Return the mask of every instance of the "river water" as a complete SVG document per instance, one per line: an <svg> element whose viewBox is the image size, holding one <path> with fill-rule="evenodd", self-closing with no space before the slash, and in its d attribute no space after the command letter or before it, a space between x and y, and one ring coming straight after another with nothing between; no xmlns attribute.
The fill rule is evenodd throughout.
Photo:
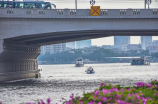
<svg viewBox="0 0 158 104"><path fill-rule="evenodd" d="M77 67L76 68L74 64L58 65L39 65L39 69L42 69L41 73L42 77L38 79L33 78L29 79L13 81L2 83L0 83L0 101L4 104L19 104L25 102L34 102L37 100L42 99L46 100L47 98L51 98L52 102L52 104L56 103L61 104L60 99L60 98L64 98L69 99L69 97L72 93L77 94L81 96L84 91L87 92L93 91L94 89L98 88L99 84L103 82L108 84L112 84L114 85L119 84L123 86L128 86L128 85L132 86L136 84L135 83L139 81L148 82L152 79L158 79L158 63L153 63L152 62L150 66L131 66L130 63L113 63L111 64L87 64L83 67ZM89 66L93 67L96 73L94 74L86 74L85 71Z"/></svg>

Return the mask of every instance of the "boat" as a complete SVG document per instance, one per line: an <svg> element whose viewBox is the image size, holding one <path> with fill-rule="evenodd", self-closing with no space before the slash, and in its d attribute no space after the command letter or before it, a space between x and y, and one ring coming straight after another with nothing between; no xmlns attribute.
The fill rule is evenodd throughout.
<svg viewBox="0 0 158 104"><path fill-rule="evenodd" d="M75 67L83 67L84 65L82 57L80 57L76 59L75 63Z"/></svg>
<svg viewBox="0 0 158 104"><path fill-rule="evenodd" d="M142 56L139 58L133 58L131 64L132 65L150 65L150 63L148 59L146 58L148 57Z"/></svg>
<svg viewBox="0 0 158 104"><path fill-rule="evenodd" d="M95 72L93 68L91 67L87 68L87 70L85 72L88 74L94 74Z"/></svg>

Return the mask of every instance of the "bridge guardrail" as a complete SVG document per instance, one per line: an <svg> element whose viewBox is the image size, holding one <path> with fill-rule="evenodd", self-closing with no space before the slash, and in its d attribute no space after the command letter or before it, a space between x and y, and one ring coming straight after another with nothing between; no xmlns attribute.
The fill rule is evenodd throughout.
<svg viewBox="0 0 158 104"><path fill-rule="evenodd" d="M65 16L69 16L74 15L76 16L73 18L77 18L77 16L88 18L86 17L87 15L89 19L90 18L98 18L98 16L90 16L90 9L58 9L45 10L41 9L30 9L14 8L0 8L0 17L22 17L27 17L28 19L29 15L31 18L40 18L41 15L41 18L47 18L45 17L54 18L56 15L56 18L61 18ZM158 9L101 9L101 16L108 18L129 18L129 16L134 18L138 17L139 18L158 18ZM60 15L60 17L57 16ZM12 16L13 15L15 16Z"/></svg>
<svg viewBox="0 0 158 104"><path fill-rule="evenodd" d="M134 9L133 11L133 15L140 15L140 9Z"/></svg>
<svg viewBox="0 0 158 104"><path fill-rule="evenodd" d="M158 13L158 9L153 9L153 14L157 15Z"/></svg>
<svg viewBox="0 0 158 104"><path fill-rule="evenodd" d="M108 15L108 10L104 9L101 9L101 16L104 15Z"/></svg>

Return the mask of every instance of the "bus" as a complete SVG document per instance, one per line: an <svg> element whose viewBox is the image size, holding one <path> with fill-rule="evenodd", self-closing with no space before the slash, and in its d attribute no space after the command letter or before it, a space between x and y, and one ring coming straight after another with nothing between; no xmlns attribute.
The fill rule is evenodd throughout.
<svg viewBox="0 0 158 104"><path fill-rule="evenodd" d="M49 3L51 2L37 1L0 1L0 8L26 8L35 9L33 8L40 9L52 9L52 5L53 5L55 9L56 7L56 5Z"/></svg>

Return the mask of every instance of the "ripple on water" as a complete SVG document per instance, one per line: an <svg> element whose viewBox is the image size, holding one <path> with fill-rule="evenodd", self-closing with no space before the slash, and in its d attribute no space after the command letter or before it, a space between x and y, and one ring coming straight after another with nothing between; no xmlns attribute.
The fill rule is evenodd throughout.
<svg viewBox="0 0 158 104"><path fill-rule="evenodd" d="M38 79L29 79L0 83L0 101L4 102L4 104L20 104L18 103L24 102L35 101L39 99L45 99L50 98L53 100L53 104L57 102L63 97L69 99L69 95L71 95L71 93L82 95L83 91L87 92L88 91L92 91L99 86L100 83L104 82L108 84L113 84L115 85L120 84L121 86L125 86L129 85L131 86L135 85L136 82L141 81L148 82L152 79L157 79L158 73L157 67L158 65L157 63L152 64L152 62L150 66L132 66L128 63L125 63L121 64L88 64L84 66L86 67L76 67L72 64L66 65L39 65L39 69L42 69L41 76L42 74L42 78ZM96 74L86 74L85 71L89 66L92 66L95 70Z"/></svg>

